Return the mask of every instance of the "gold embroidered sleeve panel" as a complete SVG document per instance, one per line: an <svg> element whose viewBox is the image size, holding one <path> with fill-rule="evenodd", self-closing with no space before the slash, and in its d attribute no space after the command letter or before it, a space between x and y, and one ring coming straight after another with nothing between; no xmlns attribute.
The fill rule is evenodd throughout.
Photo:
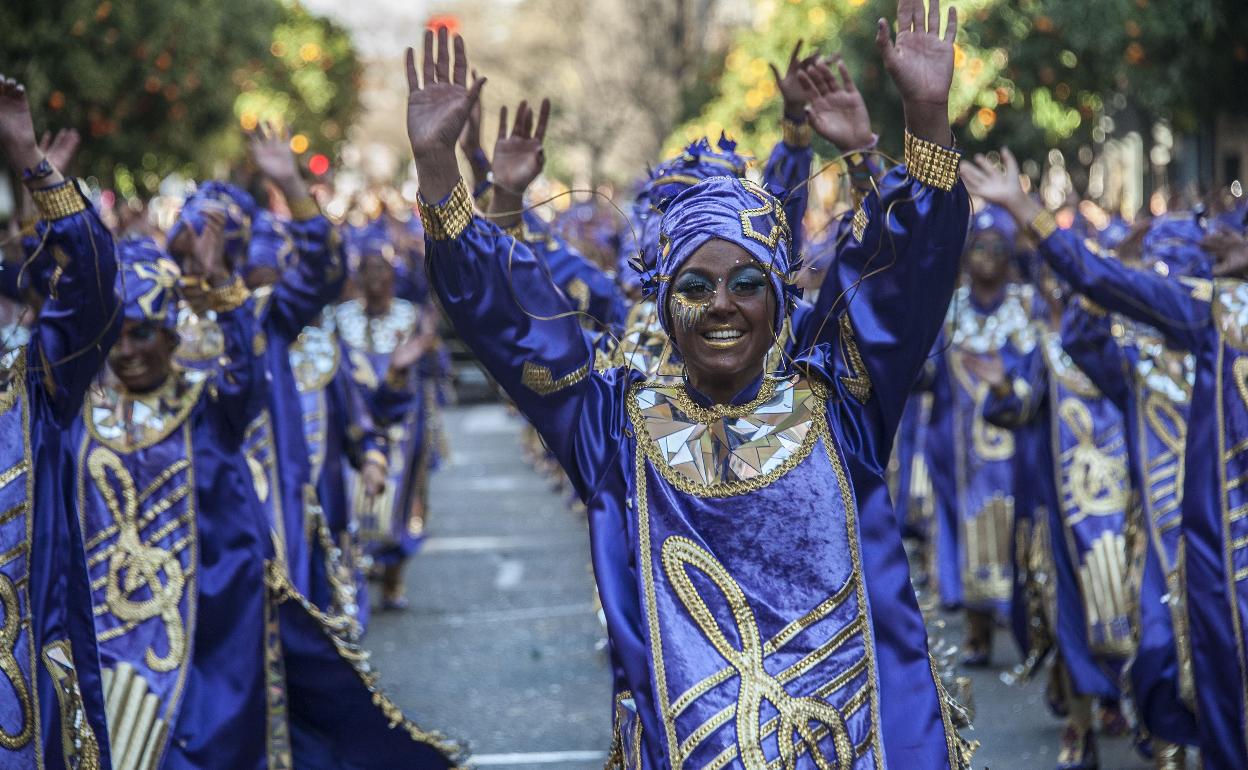
<svg viewBox="0 0 1248 770"><path fill-rule="evenodd" d="M840 319L840 338L841 350L846 367L851 374L841 375L839 379L849 392L861 403L866 403L870 398L872 391L872 384L864 361L856 343L856 337L849 315L845 312Z"/></svg>
<svg viewBox="0 0 1248 770"><path fill-rule="evenodd" d="M1035 215L1029 224L1029 227L1032 232L1039 240L1043 241L1055 233L1058 228L1056 221L1051 212L1043 209Z"/></svg>
<svg viewBox="0 0 1248 770"><path fill-rule="evenodd" d="M589 361L571 372L556 379L551 369L545 366L527 361L523 365L521 376L521 383L534 392L541 396L549 396L574 385L585 379L589 375L590 367Z"/></svg>
<svg viewBox="0 0 1248 770"><path fill-rule="evenodd" d="M417 204L422 223L428 237L436 241L453 240L459 237L467 227L473 218L472 198L466 183L461 178L443 203L432 204L426 203L422 198Z"/></svg>
<svg viewBox="0 0 1248 770"><path fill-rule="evenodd" d="M948 192L956 185L961 152L916 137L907 130L905 134L904 156L906 166L910 176L923 184Z"/></svg>

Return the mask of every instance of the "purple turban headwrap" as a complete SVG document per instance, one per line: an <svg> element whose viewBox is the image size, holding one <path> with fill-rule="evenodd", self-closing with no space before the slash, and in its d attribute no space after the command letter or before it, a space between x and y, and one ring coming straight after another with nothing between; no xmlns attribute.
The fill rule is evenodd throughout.
<svg viewBox="0 0 1248 770"><path fill-rule="evenodd" d="M253 221L259 212L259 208L250 194L233 185L218 181L208 181L198 187L186 201L180 214L168 233L168 243L173 243L186 227L190 227L196 235L202 233L205 222L205 215L210 211L221 211L225 216L224 235L226 246L226 254L233 264L239 265L246 256Z"/></svg>
<svg viewBox="0 0 1248 770"><path fill-rule="evenodd" d="M662 219L655 261L644 263L643 286L648 293L657 291L660 321L669 335L671 321L667 308L672 281L685 261L699 248L711 239L720 239L741 247L766 270L776 299L775 329L780 329L799 292L793 281L796 266L791 261L791 231L781 203L775 195L750 181L732 176L717 176L705 180L679 193L670 202Z"/></svg>
<svg viewBox="0 0 1248 770"><path fill-rule="evenodd" d="M118 268L116 286L123 303L123 317L136 322L152 322L171 331L177 329L178 299L176 290L181 274L176 262L150 238L131 236L117 243Z"/></svg>

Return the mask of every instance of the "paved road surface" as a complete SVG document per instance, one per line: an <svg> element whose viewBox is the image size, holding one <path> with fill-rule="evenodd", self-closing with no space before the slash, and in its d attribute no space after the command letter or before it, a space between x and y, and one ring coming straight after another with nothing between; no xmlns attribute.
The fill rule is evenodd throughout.
<svg viewBox="0 0 1248 770"><path fill-rule="evenodd" d="M520 421L498 405L457 408L445 415L453 456L433 478L429 540L407 572L411 611L397 615L375 615L368 640L387 691L424 726L437 728L470 742L477 766L532 770L600 770L610 739L610 690L605 655L597 648L602 636L594 608L586 524L524 462L518 441ZM1009 688L998 675L1018 660L1003 632L997 639L997 669L973 674L977 717L973 737L983 742L974 766L996 770L1049 770L1054 767L1061 722L1049 716L1043 701L1043 682ZM1142 770L1149 765L1134 755L1125 739L1100 742L1102 770ZM956 617L951 619L950 634L957 634Z"/></svg>

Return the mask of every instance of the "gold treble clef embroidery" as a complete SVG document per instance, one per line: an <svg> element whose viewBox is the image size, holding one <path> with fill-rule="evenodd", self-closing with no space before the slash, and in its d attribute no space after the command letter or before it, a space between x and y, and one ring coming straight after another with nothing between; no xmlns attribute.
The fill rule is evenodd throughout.
<svg viewBox="0 0 1248 770"><path fill-rule="evenodd" d="M1069 451L1071 459L1069 486L1070 492L1080 511L1078 518L1067 522L1072 525L1086 516L1117 512L1125 503L1125 483L1126 471L1125 462L1106 455L1096 444L1094 432L1095 428L1091 412L1085 404L1074 398L1068 398L1061 401L1058 408L1059 416L1072 432L1077 440L1077 445Z"/></svg>
<svg viewBox="0 0 1248 770"><path fill-rule="evenodd" d="M33 705L28 684L14 653L22 626L20 608L17 591L11 579L0 572L0 605L3 609L4 617L0 630L0 672L7 678L15 693L17 701L21 707L21 729L15 733L9 733L0 728L0 747L13 751L23 747L32 739L34 723Z"/></svg>
<svg viewBox="0 0 1248 770"><path fill-rule="evenodd" d="M113 615L124 622L137 624L158 616L165 624L168 647L166 655L160 656L150 647L146 653L146 663L153 671L164 672L176 669L184 657L186 641L179 608L186 580L181 564L170 551L143 542L139 530L137 494L134 481L118 456L105 448L95 448L88 457L88 470L119 529L118 539L109 560L106 587L106 606ZM146 586L152 597L138 602L131 598ZM119 488L120 498L109 477L110 473Z"/></svg>
<svg viewBox="0 0 1248 770"><path fill-rule="evenodd" d="M744 767L766 767L768 763L763 750L762 704L765 700L778 711L776 733L781 763L785 770L794 770L800 747L804 746L820 770L829 770L832 766L819 749L816 725L827 729L834 742L837 768L850 768L855 758L855 750L843 716L834 706L817 698L792 696L778 679L764 668L764 646L756 619L744 592L727 571L711 554L686 537L672 536L663 543L661 554L664 570L675 592L705 637L720 655L736 672L740 680L735 715L738 748ZM735 648L690 578L688 567L696 568L718 587L731 610L741 649Z"/></svg>

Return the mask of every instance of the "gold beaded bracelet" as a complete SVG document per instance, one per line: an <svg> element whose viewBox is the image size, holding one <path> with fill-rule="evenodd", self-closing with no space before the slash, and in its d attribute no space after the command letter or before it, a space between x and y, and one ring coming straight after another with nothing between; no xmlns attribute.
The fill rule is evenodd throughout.
<svg viewBox="0 0 1248 770"><path fill-rule="evenodd" d="M906 167L911 177L930 186L947 192L952 190L958 179L958 165L962 152L913 136L907 129L905 133L904 153Z"/></svg>
<svg viewBox="0 0 1248 770"><path fill-rule="evenodd" d="M1047 210L1043 209L1034 216L1029 224L1029 229L1041 240L1045 240L1055 232L1058 228L1056 221L1052 214Z"/></svg>
<svg viewBox="0 0 1248 770"><path fill-rule="evenodd" d="M310 196L289 202L291 216L294 221L308 221L321 215L321 210L315 199Z"/></svg>
<svg viewBox="0 0 1248 770"><path fill-rule="evenodd" d="M428 204L422 198L418 203L418 209L426 235L434 241L451 240L459 237L471 222L473 215L471 195L465 182L461 177L446 200L439 204Z"/></svg>
<svg viewBox="0 0 1248 770"><path fill-rule="evenodd" d="M785 144L793 148L802 149L810 146L813 138L813 129L808 121L798 122L786 117L782 117L781 121L782 137Z"/></svg>
<svg viewBox="0 0 1248 770"><path fill-rule="evenodd" d="M67 179L61 184L54 187L34 190L31 194L43 220L53 221L68 217L86 210L88 204L72 180Z"/></svg>
<svg viewBox="0 0 1248 770"><path fill-rule="evenodd" d="M213 288L208 293L208 307L218 313L231 311L243 305L250 296L250 292L243 280L237 274L230 282L222 286Z"/></svg>

